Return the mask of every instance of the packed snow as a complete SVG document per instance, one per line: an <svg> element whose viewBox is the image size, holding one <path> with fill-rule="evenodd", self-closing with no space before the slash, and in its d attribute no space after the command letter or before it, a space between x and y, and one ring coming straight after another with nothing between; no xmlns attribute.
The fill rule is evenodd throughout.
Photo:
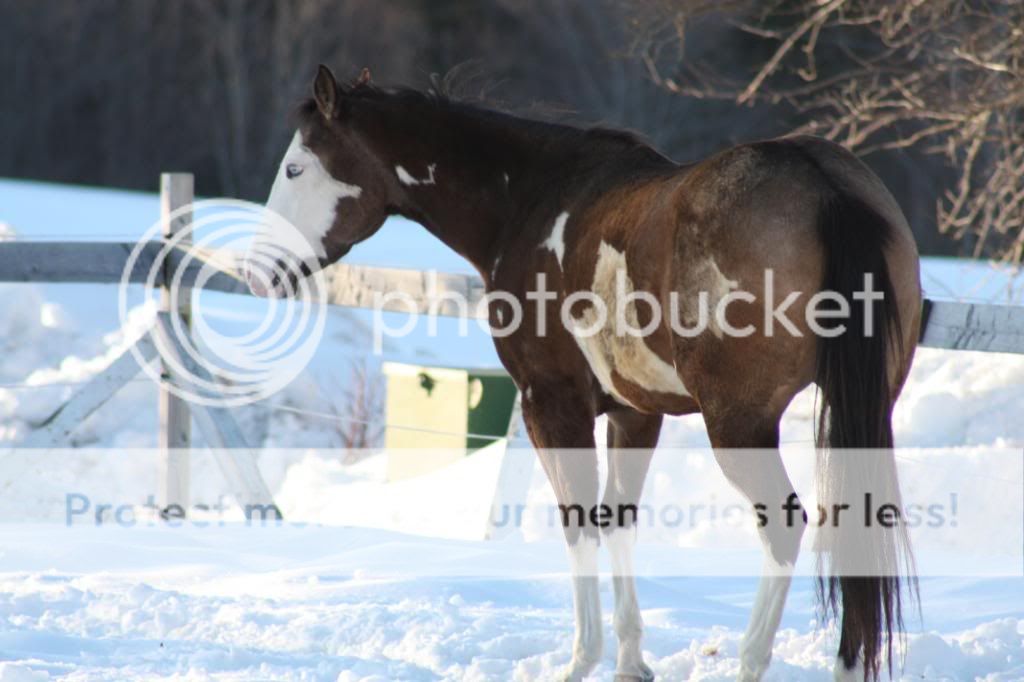
<svg viewBox="0 0 1024 682"><path fill-rule="evenodd" d="M259 466L289 522L256 528L243 523L210 456L197 449L192 458L193 502L210 508L179 526L155 522L145 505L156 486L156 391L145 376L127 386L72 434L72 450L6 453L0 465L0 682L47 680L553 680L571 656L572 614L564 551L556 535L528 515L520 529L498 540L483 540L504 451L499 443L434 474L389 484L382 453L345 465L338 453L338 431L339 395L355 363L371 363L368 313L332 309L324 344L307 372L274 399L235 411L252 444L263 446ZM1024 357L921 349L894 418L906 490L959 486L963 523L979 508L1001 520L983 531L960 531L960 557L922 553L921 617L909 616L907 650L899 680L1024 680L1024 580L1021 575L1024 420ZM738 670L737 649L754 596L758 559L751 527L735 531L734 554L720 554L722 535L694 527L679 543L642 528L637 560L646 660L662 680L731 680ZM138 291L131 320L120 326L114 286L0 284L0 442L15 447L76 389L126 347L154 313ZM154 222L159 205L151 195L0 180L1 238L131 239ZM817 622L812 578L797 577L774 649L770 680L829 680L837 640L834 627ZM668 420L647 494L653 500L705 493L725 502L730 490L699 448L708 445L699 417ZM467 265L413 224L395 220L351 256L359 263L466 271ZM929 295L1020 303L1020 279L994 266L928 258L922 276ZM438 340L423 330L387 346L384 358L438 365L494 366L497 361L488 339L471 325L467 338L457 338L455 324L442 323ZM809 391L796 399L783 420L784 448L795 461L811 437L814 397ZM606 646L595 680L615 674L610 580L602 582ZM551 500L542 474L535 468L523 490L528 503L542 507ZM91 507L66 525L69 492L82 494ZM684 483L672 448L688 448ZM222 307L233 314L251 309L230 299ZM797 471L797 486L810 477Z"/></svg>

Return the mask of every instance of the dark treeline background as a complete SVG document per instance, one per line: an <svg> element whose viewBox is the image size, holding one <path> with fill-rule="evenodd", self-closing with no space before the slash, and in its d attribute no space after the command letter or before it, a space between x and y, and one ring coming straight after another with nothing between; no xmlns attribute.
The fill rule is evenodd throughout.
<svg viewBox="0 0 1024 682"><path fill-rule="evenodd" d="M697 159L735 142L782 134L802 124L798 111L762 104L751 106L674 95L654 85L644 64L632 55L635 24L628 5L609 0L79 0L0 0L0 176L154 190L160 171L185 170L196 173L199 194L263 200L291 132L288 112L307 91L318 62L328 63L340 78L352 78L362 66L370 67L377 83L426 87L433 72L442 74L466 62L462 88L520 112L634 129L678 161ZM934 158L903 151L872 154L865 159L889 184L907 213L925 253L954 252L958 246L935 231L936 187L948 180L948 171ZM714 62L718 68L743 70L764 57L764 47L710 21L687 39L687 58Z"/></svg>

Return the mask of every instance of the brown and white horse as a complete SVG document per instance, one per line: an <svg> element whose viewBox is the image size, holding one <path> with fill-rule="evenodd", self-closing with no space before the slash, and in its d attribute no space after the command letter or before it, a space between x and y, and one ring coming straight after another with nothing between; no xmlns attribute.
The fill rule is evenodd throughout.
<svg viewBox="0 0 1024 682"><path fill-rule="evenodd" d="M326 67L319 67L311 99L300 107L298 129L283 159L267 205L296 225L313 242L321 266L334 262L377 231L389 215L399 214L419 223L474 265L491 291L500 290L525 303L538 274L544 274L554 305L572 298L567 315L542 321L540 305L524 305L518 329L495 340L500 358L522 392L524 421L560 504L620 506L638 501L664 416L701 412L720 467L733 485L762 510L786 509L796 497L778 452L780 417L796 393L816 382L824 402L819 437L832 450L822 473L824 485L839 488L858 460L842 448L880 448L882 493L899 502L892 456L891 410L911 364L920 324L921 296L916 245L901 210L879 179L850 153L820 138L793 137L740 145L695 164L678 165L627 133L533 121L449 100L441 94L377 88L366 71L351 85L339 85ZM573 574L576 632L567 680L584 679L601 660L602 634L597 577L597 549L602 540L613 556L618 680L654 679L641 654L641 619L630 565L635 527L600 527L563 514ZM832 574L823 584L825 601L842 613L836 679L876 678L900 622L900 578L886 571L882 575ZM741 653L740 680L760 680L769 662L807 516L797 523L762 523L766 565ZM823 292L833 292L830 312L849 317L846 333L826 333L809 315L783 321L777 301L796 309ZM600 502L594 418L608 415L609 481ZM592 325L602 302L645 331L639 335ZM866 273L878 289L863 306L849 305ZM507 298L491 305L492 325L506 319ZM697 334L681 331L679 321L705 323ZM758 301L774 304L767 315Z"/></svg>

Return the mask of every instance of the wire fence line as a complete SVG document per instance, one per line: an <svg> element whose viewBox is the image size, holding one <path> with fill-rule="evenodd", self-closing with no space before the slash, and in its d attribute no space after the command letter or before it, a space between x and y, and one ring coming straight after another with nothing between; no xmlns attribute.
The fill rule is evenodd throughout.
<svg viewBox="0 0 1024 682"><path fill-rule="evenodd" d="M520 442L529 443L528 439L521 436L510 438L506 436L497 436L486 434L454 432L388 423L382 420L366 420L329 413L307 410L291 406L280 405L270 408L275 411L282 411L315 418L422 433L489 440L493 442L506 439L512 442ZM969 472L962 475L974 478L988 480L1014 485L1024 485L1024 479L1009 479L988 475ZM920 466L936 469L941 467L931 462L926 462L914 457L895 455L897 459ZM785 445L814 445L814 439L793 439L780 442L780 446Z"/></svg>
<svg viewBox="0 0 1024 682"><path fill-rule="evenodd" d="M273 411L282 411L319 419L348 423L358 424L419 433L485 440L494 442L508 439L506 435L499 436L469 432L457 432L395 424L380 420L368 420L331 413L304 409L286 405L276 405L268 408Z"/></svg>
<svg viewBox="0 0 1024 682"><path fill-rule="evenodd" d="M269 405L266 409L276 412L286 412L317 419L365 425L420 433L495 441L504 440L509 437L469 432L457 432L395 424L380 420L365 420L338 414L305 409L284 405ZM0 382L0 390L26 390L85 386L90 380L76 380L74 381L57 381L41 383L15 382ZM133 384L146 383L152 384L156 387L155 383L149 377L138 377L124 382ZM521 438L514 438L510 440L526 440Z"/></svg>

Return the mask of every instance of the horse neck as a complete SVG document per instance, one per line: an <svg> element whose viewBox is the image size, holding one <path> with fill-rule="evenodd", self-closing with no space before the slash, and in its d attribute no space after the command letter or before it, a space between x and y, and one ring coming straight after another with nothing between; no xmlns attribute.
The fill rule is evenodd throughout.
<svg viewBox="0 0 1024 682"><path fill-rule="evenodd" d="M546 202L569 202L608 161L622 162L621 144L610 140L583 140L583 131L556 124L545 124L496 113L430 103L421 105L421 111L403 111L400 116L376 116L379 138L378 153L398 177L403 195L394 207L394 211L423 225L434 235L473 264L486 277L500 253L504 235L529 221L529 207L542 211ZM670 163L648 148L651 159Z"/></svg>

